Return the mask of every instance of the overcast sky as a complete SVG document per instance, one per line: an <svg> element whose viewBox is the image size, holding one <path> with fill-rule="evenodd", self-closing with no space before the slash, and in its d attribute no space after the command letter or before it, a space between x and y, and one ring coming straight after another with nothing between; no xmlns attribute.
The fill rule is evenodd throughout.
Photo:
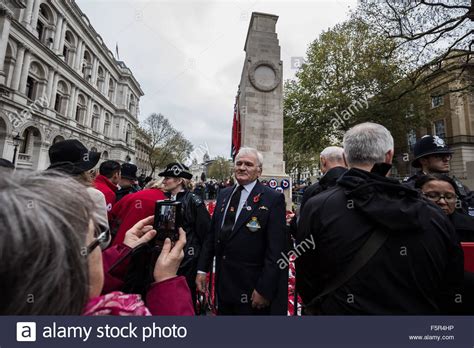
<svg viewBox="0 0 474 348"><path fill-rule="evenodd" d="M252 11L278 14L277 31L281 48L285 80L293 77L295 72L290 65L292 57L304 57L308 46L323 31L346 19L350 8L355 8L356 0L302 1L239 0L235 1L220 0L215 2L199 0L150 1L128 0L75 0L111 50L115 53L115 46L118 41L120 59L125 62L141 85L145 95L140 102L140 122L153 112L164 114L179 131L197 147L208 148L212 158L218 154L229 158L233 107L245 56L243 49Z"/></svg>

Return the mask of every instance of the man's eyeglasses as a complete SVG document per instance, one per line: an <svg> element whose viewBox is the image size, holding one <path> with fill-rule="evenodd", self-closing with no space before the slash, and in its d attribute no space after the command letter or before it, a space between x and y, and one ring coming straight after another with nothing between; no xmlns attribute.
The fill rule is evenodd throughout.
<svg viewBox="0 0 474 348"><path fill-rule="evenodd" d="M104 250L109 246L111 239L110 231L108 227L102 226L100 226L95 229L95 238L87 247L87 255L89 255L93 250L99 246L101 247L101 250Z"/></svg>
<svg viewBox="0 0 474 348"><path fill-rule="evenodd" d="M423 195L430 200L434 202L437 202L443 198L445 201L449 203L456 202L457 198L457 195L454 193L450 193L450 192L443 194L442 194L438 192L424 192Z"/></svg>

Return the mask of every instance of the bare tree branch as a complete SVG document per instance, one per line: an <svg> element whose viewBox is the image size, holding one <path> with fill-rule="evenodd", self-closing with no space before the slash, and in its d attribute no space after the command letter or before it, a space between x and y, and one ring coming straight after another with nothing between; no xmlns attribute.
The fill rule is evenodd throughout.
<svg viewBox="0 0 474 348"><path fill-rule="evenodd" d="M449 5L439 2L431 3L427 2L424 0L420 0L420 3L429 6L440 6L449 9L465 9L470 10L471 8L470 6L456 5Z"/></svg>

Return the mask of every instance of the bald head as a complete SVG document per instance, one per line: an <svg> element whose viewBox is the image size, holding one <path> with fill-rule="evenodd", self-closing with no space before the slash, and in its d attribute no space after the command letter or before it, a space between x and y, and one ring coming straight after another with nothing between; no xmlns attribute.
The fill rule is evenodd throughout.
<svg viewBox="0 0 474 348"><path fill-rule="evenodd" d="M325 174L331 169L337 167L346 167L343 156L344 151L343 148L335 146L331 146L326 148L321 152L320 157L321 173Z"/></svg>

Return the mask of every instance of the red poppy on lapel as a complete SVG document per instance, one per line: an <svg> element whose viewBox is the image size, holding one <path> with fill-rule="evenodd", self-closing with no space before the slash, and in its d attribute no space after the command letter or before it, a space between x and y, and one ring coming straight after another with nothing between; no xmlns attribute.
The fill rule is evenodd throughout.
<svg viewBox="0 0 474 348"><path fill-rule="evenodd" d="M254 197L253 200L254 203L258 203L260 200L261 193L260 193Z"/></svg>

